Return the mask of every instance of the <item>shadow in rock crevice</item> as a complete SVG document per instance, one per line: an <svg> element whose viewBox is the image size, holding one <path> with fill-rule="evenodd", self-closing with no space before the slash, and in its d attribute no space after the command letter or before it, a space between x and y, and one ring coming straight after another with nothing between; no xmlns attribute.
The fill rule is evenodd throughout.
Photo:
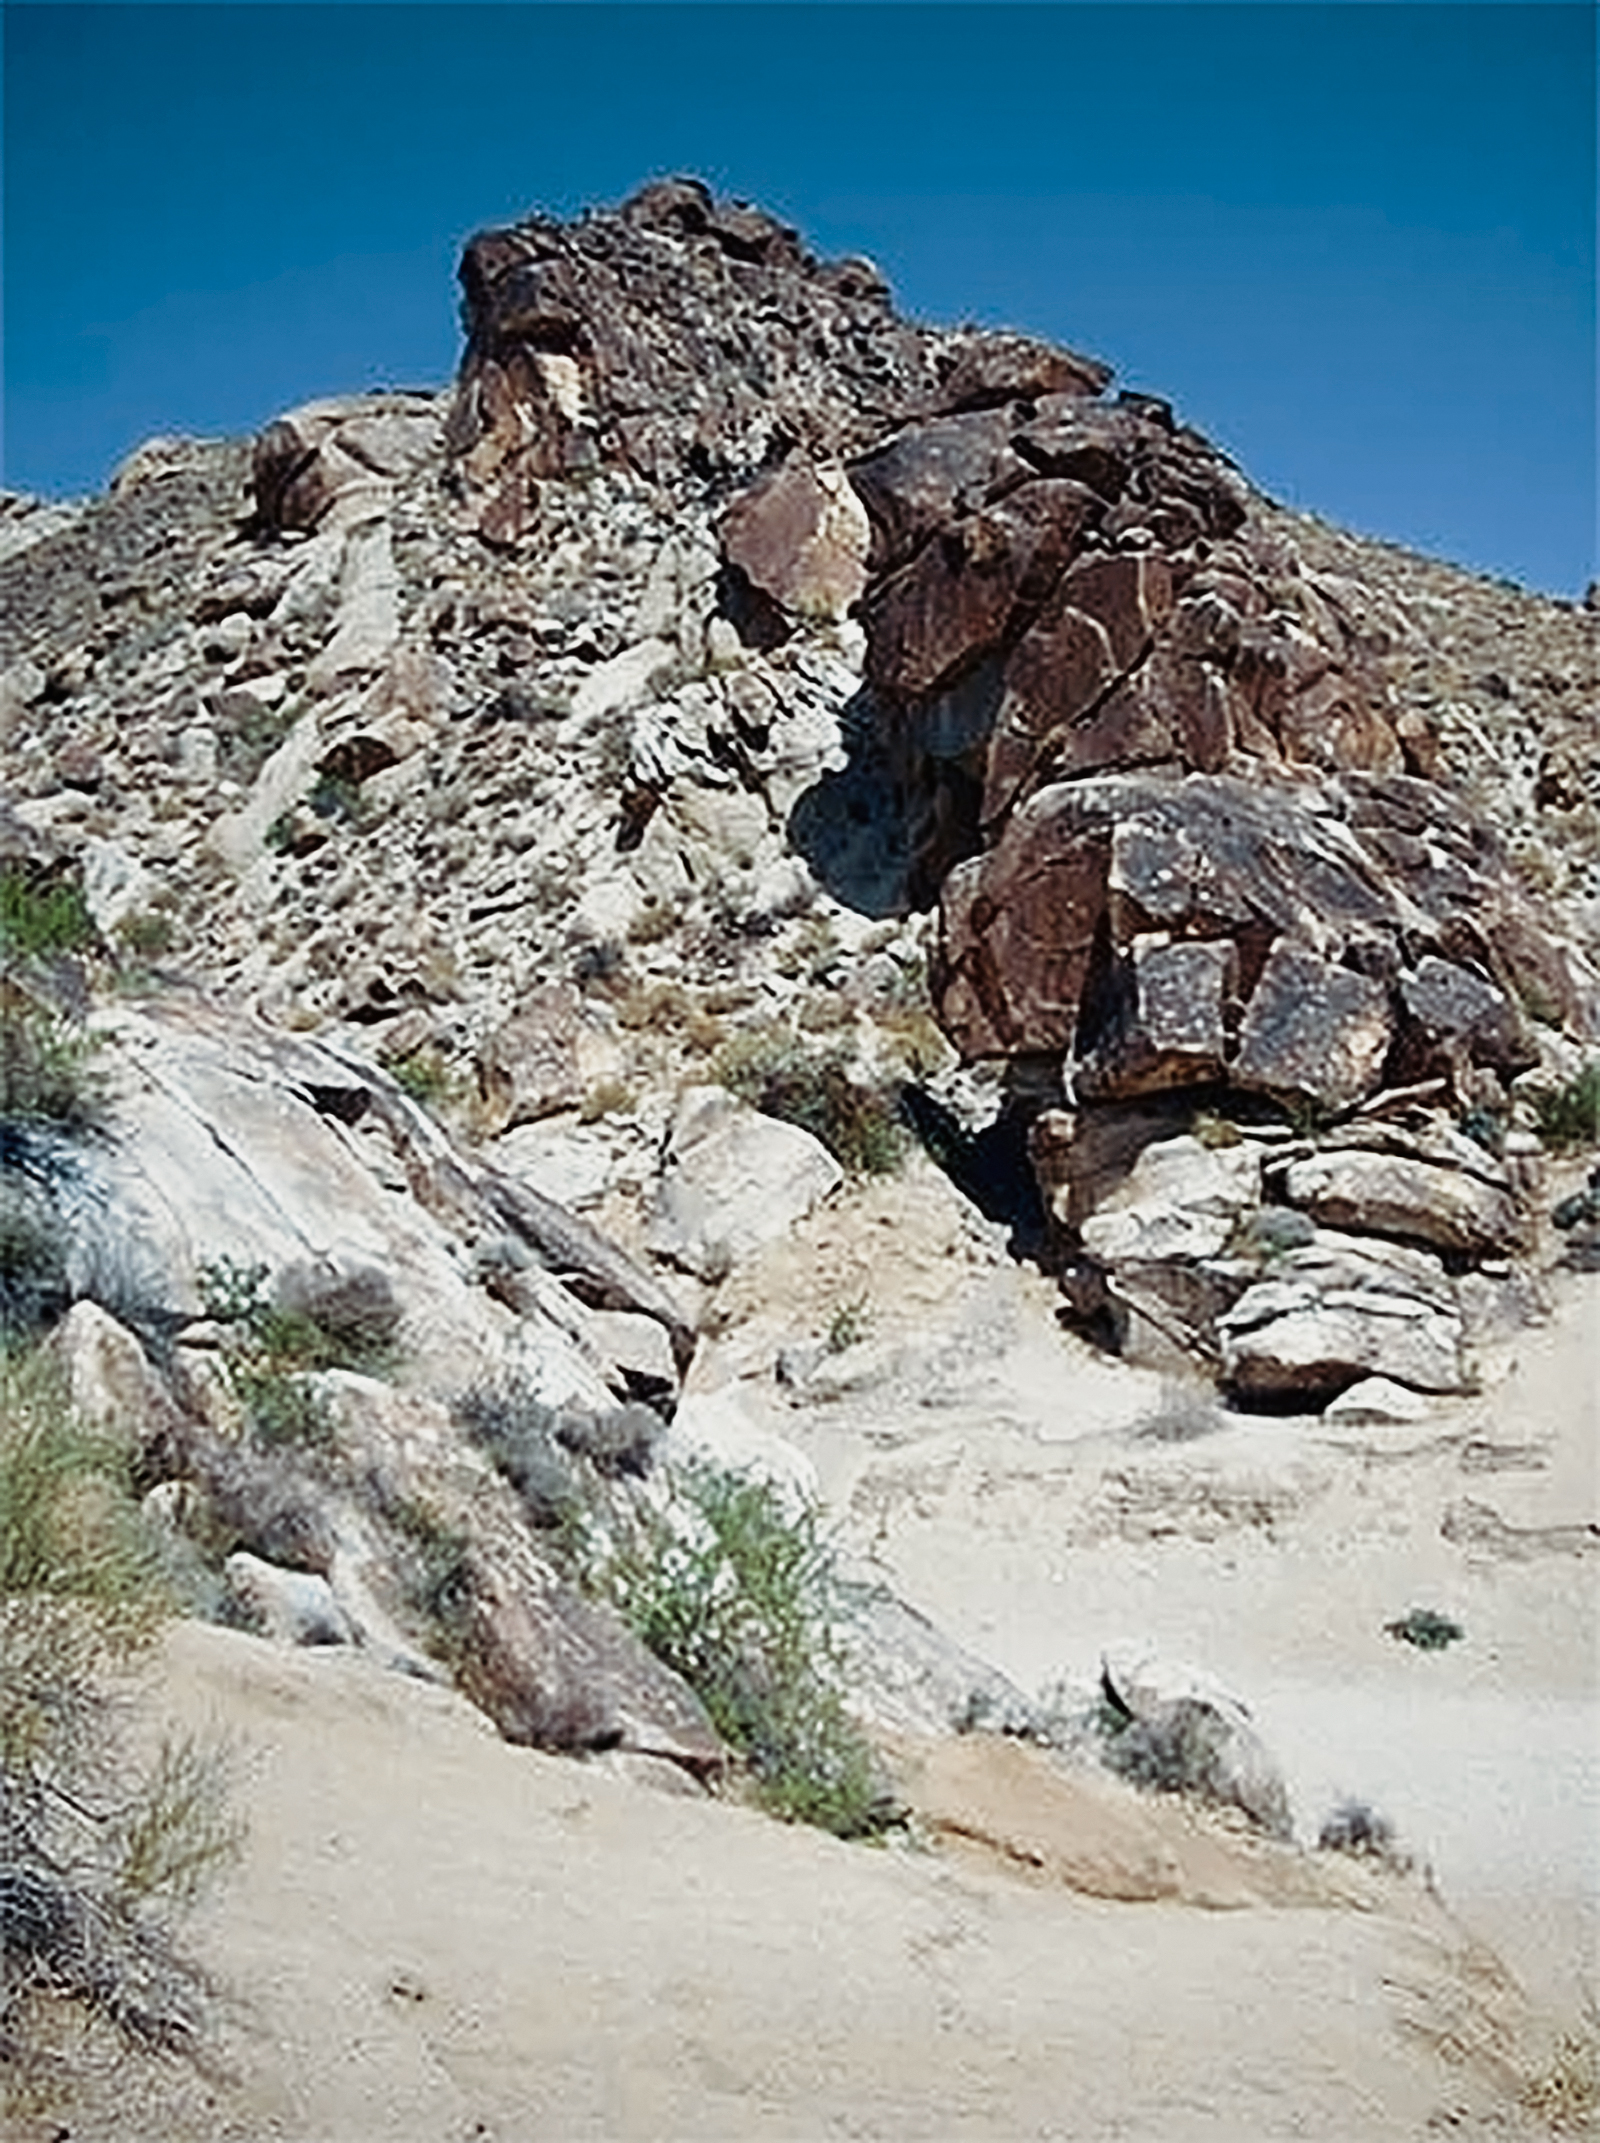
<svg viewBox="0 0 1600 2143"><path fill-rule="evenodd" d="M903 782L899 781L871 694L863 688L846 704L840 716L841 737L847 756L845 767L827 772L795 801L787 825L788 844L804 859L817 883L846 907L876 919L903 916L913 909L910 893L915 831Z"/></svg>
<svg viewBox="0 0 1600 2143"><path fill-rule="evenodd" d="M1004 1224L1010 1230L1008 1249L1014 1258L1036 1260L1043 1257L1048 1241L1048 1217L1030 1155L1028 1138L1033 1111L1022 1107L1004 1108L995 1121L976 1133L967 1131L953 1111L923 1086L909 1083L899 1091L900 1114L921 1145L958 1191L973 1203L986 1219Z"/></svg>
<svg viewBox="0 0 1600 2143"><path fill-rule="evenodd" d="M979 822L983 785L973 757L991 727L999 680L984 668L937 698L903 709L883 704L864 686L840 712L841 739L848 757L844 767L827 773L794 803L787 829L788 841L827 892L855 912L881 919L932 908L949 869L984 847Z"/></svg>

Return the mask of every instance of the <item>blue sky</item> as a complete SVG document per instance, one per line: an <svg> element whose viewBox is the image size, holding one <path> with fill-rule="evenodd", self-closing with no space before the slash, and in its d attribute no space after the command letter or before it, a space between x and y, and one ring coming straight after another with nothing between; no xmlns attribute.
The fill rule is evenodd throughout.
<svg viewBox="0 0 1600 2143"><path fill-rule="evenodd" d="M96 488L133 444L156 431L246 432L300 399L365 385L443 383L458 354L453 263L468 232L536 205L566 211L618 199L648 176L685 169L788 215L820 250L869 252L917 316L1023 326L1106 357L1125 383L1165 393L1272 494L1354 526L1570 597L1595 573L1595 15L1584 5L1223 4L943 5L14 5L5 5L5 482L52 495Z"/></svg>

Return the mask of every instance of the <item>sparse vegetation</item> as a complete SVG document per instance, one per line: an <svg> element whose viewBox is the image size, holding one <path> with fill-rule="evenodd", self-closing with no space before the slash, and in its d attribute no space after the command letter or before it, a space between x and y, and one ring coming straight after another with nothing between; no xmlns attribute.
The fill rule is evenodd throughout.
<svg viewBox="0 0 1600 2143"><path fill-rule="evenodd" d="M1561 1088L1535 1094L1533 1103L1539 1135L1546 1145L1558 1149L1600 1145L1600 1058L1591 1061Z"/></svg>
<svg viewBox="0 0 1600 2143"><path fill-rule="evenodd" d="M466 1623L473 1595L473 1583L467 1535L424 1502L408 1501L390 1506L384 1514L410 1550L411 1563L406 1590L412 1609L425 1620L430 1632L429 1649L449 1667L459 1666L464 1648Z"/></svg>
<svg viewBox="0 0 1600 2143"><path fill-rule="evenodd" d="M1558 2035L1548 2060L1525 2083L1519 2095L1522 2106L1552 2134L1572 2136L1593 2135L1600 2130L1600 2006L1590 1994L1578 2025Z"/></svg>
<svg viewBox="0 0 1600 2143"><path fill-rule="evenodd" d="M1406 1872L1411 1866L1410 1858L1399 1848L1394 1826L1388 1817L1364 1800L1347 1798L1340 1801L1325 1818L1319 1830L1318 1848L1372 1861L1398 1872Z"/></svg>
<svg viewBox="0 0 1600 2143"><path fill-rule="evenodd" d="M358 1289L342 1309L312 1313L276 1305L266 1292L267 1267L222 1257L203 1265L198 1279L206 1316L230 1328L232 1379L253 1434L264 1444L313 1447L330 1443L334 1432L329 1406L310 1378L317 1372L339 1367L370 1375L385 1375L394 1368L398 1322L391 1306L363 1300Z"/></svg>
<svg viewBox="0 0 1600 2143"><path fill-rule="evenodd" d="M190 1902L238 1849L240 1830L225 1810L226 1754L216 1742L170 1737L143 1771L131 1770L113 1689L116 1677L151 1646L168 1606L160 1549L133 1500L130 1454L76 1421L55 1368L36 1354L0 1360L0 1931L6 1970L0 2005L0 2067L25 2078L41 2059L29 2028L34 2003L54 1997L81 2002L137 2044L173 2048L192 2044L204 2020L206 1981L174 1946L168 1914Z"/></svg>
<svg viewBox="0 0 1600 2143"><path fill-rule="evenodd" d="M228 695L225 714L217 724L217 759L219 776L247 788L291 729L297 708L290 701L272 709L256 701L250 693L242 692Z"/></svg>
<svg viewBox="0 0 1600 2143"><path fill-rule="evenodd" d="M116 926L115 935L119 949L126 955L141 959L159 958L171 951L175 938L173 919L166 911L152 906L133 911Z"/></svg>
<svg viewBox="0 0 1600 2143"><path fill-rule="evenodd" d="M893 1094L882 1085L862 1083L853 1074L850 1053L842 1047L811 1053L785 1027L765 1026L747 1030L725 1045L713 1059L712 1077L765 1114L802 1126L819 1139L851 1174L888 1174L900 1168L909 1145Z"/></svg>
<svg viewBox="0 0 1600 2143"><path fill-rule="evenodd" d="M1405 1616L1385 1624L1385 1632L1396 1640L1426 1651L1442 1650L1466 1637L1463 1627L1452 1619L1430 1608L1413 1607Z"/></svg>
<svg viewBox="0 0 1600 2143"><path fill-rule="evenodd" d="M626 1082L616 1078L600 1078L586 1090L579 1108L579 1121L586 1125L598 1122L608 1115L630 1113L635 1105L635 1095Z"/></svg>
<svg viewBox="0 0 1600 2143"><path fill-rule="evenodd" d="M66 1018L22 999L0 1006L0 1122L54 1125L73 1138L90 1136L104 1130L108 1112L106 1081L98 1060L102 1039Z"/></svg>
<svg viewBox="0 0 1600 2143"><path fill-rule="evenodd" d="M433 1108L442 1103L450 1092L450 1079L440 1052L434 1045L425 1044L398 1060L389 1068L398 1086L413 1100L425 1107Z"/></svg>
<svg viewBox="0 0 1600 2143"><path fill-rule="evenodd" d="M840 1685L840 1652L833 1631L835 1581L832 1554L815 1508L794 1509L772 1484L735 1476L698 1461L674 1472L668 1501L620 1506L614 1525L589 1539L585 1581L615 1605L648 1648L695 1687L720 1734L748 1765L760 1803L784 1819L809 1823L844 1837L878 1836L898 1819L868 1745L845 1711Z"/></svg>
<svg viewBox="0 0 1600 2143"><path fill-rule="evenodd" d="M0 870L0 953L12 958L43 956L92 950L99 944L99 933L87 908L81 887L75 879L52 878L12 865Z"/></svg>
<svg viewBox="0 0 1600 2143"><path fill-rule="evenodd" d="M830 1353L840 1353L865 1339L871 1329L872 1319L871 1305L866 1295L862 1294L835 1306L825 1334L825 1345Z"/></svg>

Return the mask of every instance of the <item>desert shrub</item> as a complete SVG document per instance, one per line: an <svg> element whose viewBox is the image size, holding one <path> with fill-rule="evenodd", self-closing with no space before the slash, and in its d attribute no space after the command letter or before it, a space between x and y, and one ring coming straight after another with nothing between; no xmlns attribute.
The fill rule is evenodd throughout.
<svg viewBox="0 0 1600 2143"><path fill-rule="evenodd" d="M313 1448L331 1445L335 1432L331 1408L313 1380L317 1372L338 1368L379 1376L392 1369L395 1356L395 1316L391 1307L364 1301L358 1291L343 1308L331 1306L320 1314L275 1305L266 1291L267 1267L222 1257L203 1264L198 1277L202 1303L209 1318L229 1328L230 1375L252 1432L263 1445Z"/></svg>
<svg viewBox="0 0 1600 2143"><path fill-rule="evenodd" d="M439 1051L433 1045L424 1045L396 1061L390 1068L396 1083L408 1097L425 1107L436 1107L446 1098L450 1087L449 1076Z"/></svg>
<svg viewBox="0 0 1600 2143"><path fill-rule="evenodd" d="M818 1138L851 1174L888 1174L902 1166L908 1143L893 1093L879 1084L862 1084L852 1076L849 1051L841 1048L810 1052L782 1027L761 1027L735 1037L713 1058L712 1075L719 1083L762 1112L804 1128Z"/></svg>
<svg viewBox="0 0 1600 2143"><path fill-rule="evenodd" d="M452 1400L452 1413L517 1491L533 1525L562 1535L557 1547L570 1552L595 1501L592 1476L607 1481L642 1477L648 1472L665 1426L652 1408L637 1402L598 1411L579 1407L554 1407L539 1399L521 1378L508 1374L472 1386ZM590 1470L587 1481L573 1460Z"/></svg>
<svg viewBox="0 0 1600 2143"><path fill-rule="evenodd" d="M299 1308L274 1302L266 1290L267 1268L259 1264L244 1264L225 1256L202 1264L198 1277L203 1308L212 1320L236 1328L236 1351L250 1368L282 1376L339 1368L371 1375L386 1375L394 1366L399 1318L391 1299L355 1278L345 1289L334 1289L316 1308Z"/></svg>
<svg viewBox="0 0 1600 2143"><path fill-rule="evenodd" d="M623 947L613 939L604 939L582 944L573 956L572 973L580 987L605 986L614 982L623 973L626 962Z"/></svg>
<svg viewBox="0 0 1600 2143"><path fill-rule="evenodd" d="M288 702L269 708L246 692L227 694L225 709L217 723L218 774L247 787L291 729L296 709Z"/></svg>
<svg viewBox="0 0 1600 2143"><path fill-rule="evenodd" d="M568 1458L558 1444L555 1433L556 1409L539 1400L521 1381L509 1376L475 1385L452 1400L452 1413L516 1490L532 1523L541 1529L560 1529L574 1520L581 1500L581 1489Z"/></svg>
<svg viewBox="0 0 1600 2143"><path fill-rule="evenodd" d="M1590 1062L1561 1088L1536 1094L1533 1102L1538 1133L1546 1145L1559 1149L1600 1144L1600 1058Z"/></svg>
<svg viewBox="0 0 1600 2143"><path fill-rule="evenodd" d="M451 1669L459 1669L464 1661L471 1610L476 1590L469 1536L426 1501L408 1498L384 1501L382 1515L401 1545L400 1579L409 1608L426 1624L428 1649Z"/></svg>
<svg viewBox="0 0 1600 2143"><path fill-rule="evenodd" d="M1231 1255L1252 1258L1264 1266L1274 1266L1291 1251L1308 1246L1315 1238L1315 1226L1309 1215L1295 1208L1267 1205L1242 1217L1233 1230L1228 1247Z"/></svg>
<svg viewBox="0 0 1600 2143"><path fill-rule="evenodd" d="M116 926L115 935L119 949L126 954L140 958L157 958L171 951L175 940L175 928L172 916L163 910L153 907L139 909L129 914Z"/></svg>
<svg viewBox="0 0 1600 2143"><path fill-rule="evenodd" d="M624 1081L614 1078L601 1078L586 1090L579 1108L579 1121L586 1125L598 1122L608 1115L629 1113L635 1108L636 1098L632 1090Z"/></svg>
<svg viewBox="0 0 1600 2143"><path fill-rule="evenodd" d="M239 1831L225 1809L226 1758L218 1744L171 1737L143 1770L129 1764L114 1679L151 1645L168 1606L160 1545L134 1502L127 1453L74 1418L58 1371L36 1355L0 1361L0 1938L6 1972L0 2002L0 2066L25 2069L30 2059L29 2006L40 1995L64 1996L86 2004L136 2042L169 2046L189 2044L202 2023L205 1981L174 1947L166 1914L191 1901L238 1847Z"/></svg>
<svg viewBox="0 0 1600 2143"><path fill-rule="evenodd" d="M824 1336L824 1343L829 1353L841 1353L866 1338L872 1326L872 1309L868 1297L863 1293L836 1305L830 1317Z"/></svg>
<svg viewBox="0 0 1600 2143"><path fill-rule="evenodd" d="M762 1805L787 1820L803 1821L847 1838L879 1835L898 1819L869 1747L845 1709L840 1683L841 1654L833 1629L837 1588L832 1555L815 1508L792 1509L774 1486L694 1462L675 1471L666 1503L637 1502L617 1515L604 1539L591 1544L586 1581L615 1605L646 1646L694 1687L721 1736L748 1766Z"/></svg>
<svg viewBox="0 0 1600 2143"><path fill-rule="evenodd" d="M81 886L73 879L50 879L36 872L9 865L0 870L0 951L17 958L89 950L99 943L99 934L86 906Z"/></svg>
<svg viewBox="0 0 1600 2143"><path fill-rule="evenodd" d="M235 1367L233 1382L253 1435L265 1446L330 1447L335 1435L332 1413L324 1396L302 1376L270 1366L262 1368Z"/></svg>
<svg viewBox="0 0 1600 2143"><path fill-rule="evenodd" d="M1384 1625L1386 1634L1415 1648L1428 1651L1442 1650L1465 1637L1465 1632L1460 1624L1430 1608L1413 1608L1404 1616Z"/></svg>
<svg viewBox="0 0 1600 2143"><path fill-rule="evenodd" d="M1580 2023L1557 2036L1546 2061L1524 2083L1519 2095L1521 2106L1554 2135L1593 2136L1600 2128L1600 2007L1592 1993L1586 1999Z"/></svg>
<svg viewBox="0 0 1600 2143"><path fill-rule="evenodd" d="M104 1130L108 1109L105 1081L97 1060L102 1039L63 1017L26 1002L0 1006L0 1120L16 1124L50 1124L75 1137L91 1136Z"/></svg>
<svg viewBox="0 0 1600 2143"><path fill-rule="evenodd" d="M641 1401L630 1401L619 1406L600 1410L573 1407L558 1409L554 1422L555 1440L569 1453L588 1462L605 1479L641 1478L649 1472L665 1428L656 1410Z"/></svg>
<svg viewBox="0 0 1600 2143"><path fill-rule="evenodd" d="M1410 1866L1409 1858L1399 1849L1394 1825L1388 1817L1363 1800L1348 1797L1340 1801L1325 1818L1320 1828L1317 1842L1319 1850L1334 1851L1377 1862L1402 1873Z"/></svg>

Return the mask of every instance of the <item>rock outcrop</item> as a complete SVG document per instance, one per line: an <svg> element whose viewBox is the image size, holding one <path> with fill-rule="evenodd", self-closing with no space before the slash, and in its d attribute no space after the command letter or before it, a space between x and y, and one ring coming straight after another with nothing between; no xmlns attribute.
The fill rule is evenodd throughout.
<svg viewBox="0 0 1600 2143"><path fill-rule="evenodd" d="M130 460L106 499L66 510L0 502L0 699L5 724L8 870L80 889L105 949L174 966L224 997L386 1067L411 1089L477 1086L478 1134L538 1140L551 1159L462 1182L386 1089L363 1105L438 1210L472 1203L500 1305L542 1292L525 1259L581 1271L590 1314L643 1311L683 1363L692 1337L676 1311L537 1185L650 1202L673 1087L704 1082L719 1043L762 1021L802 1037L819 1001L874 1077L947 1076L916 1001L931 970L932 1008L962 1058L1009 1066L1008 1137L1026 1115L1073 1296L1124 1337L1160 1317L1222 1359L1218 1323L1241 1292L1212 1214L1139 1196L1091 1222L1104 1148L1155 1111L1173 1139L1210 1111L1253 1140L1273 1122L1305 1135L1401 1092L1408 1139L1469 1118L1497 1137L1528 1080L1570 1078L1595 1032L1596 980L1584 946L1592 677L1582 618L1285 515L1158 398L1114 391L1103 364L1022 336L908 323L870 263L818 261L781 221L676 179L567 225L539 215L471 240L462 263L467 347L449 394L369 394L305 404L242 449L157 441ZM1424 1249L1456 1269L1514 1254L1527 1237L1526 1188L1435 1152L1302 1152L1261 1194L1324 1232Z"/></svg>

